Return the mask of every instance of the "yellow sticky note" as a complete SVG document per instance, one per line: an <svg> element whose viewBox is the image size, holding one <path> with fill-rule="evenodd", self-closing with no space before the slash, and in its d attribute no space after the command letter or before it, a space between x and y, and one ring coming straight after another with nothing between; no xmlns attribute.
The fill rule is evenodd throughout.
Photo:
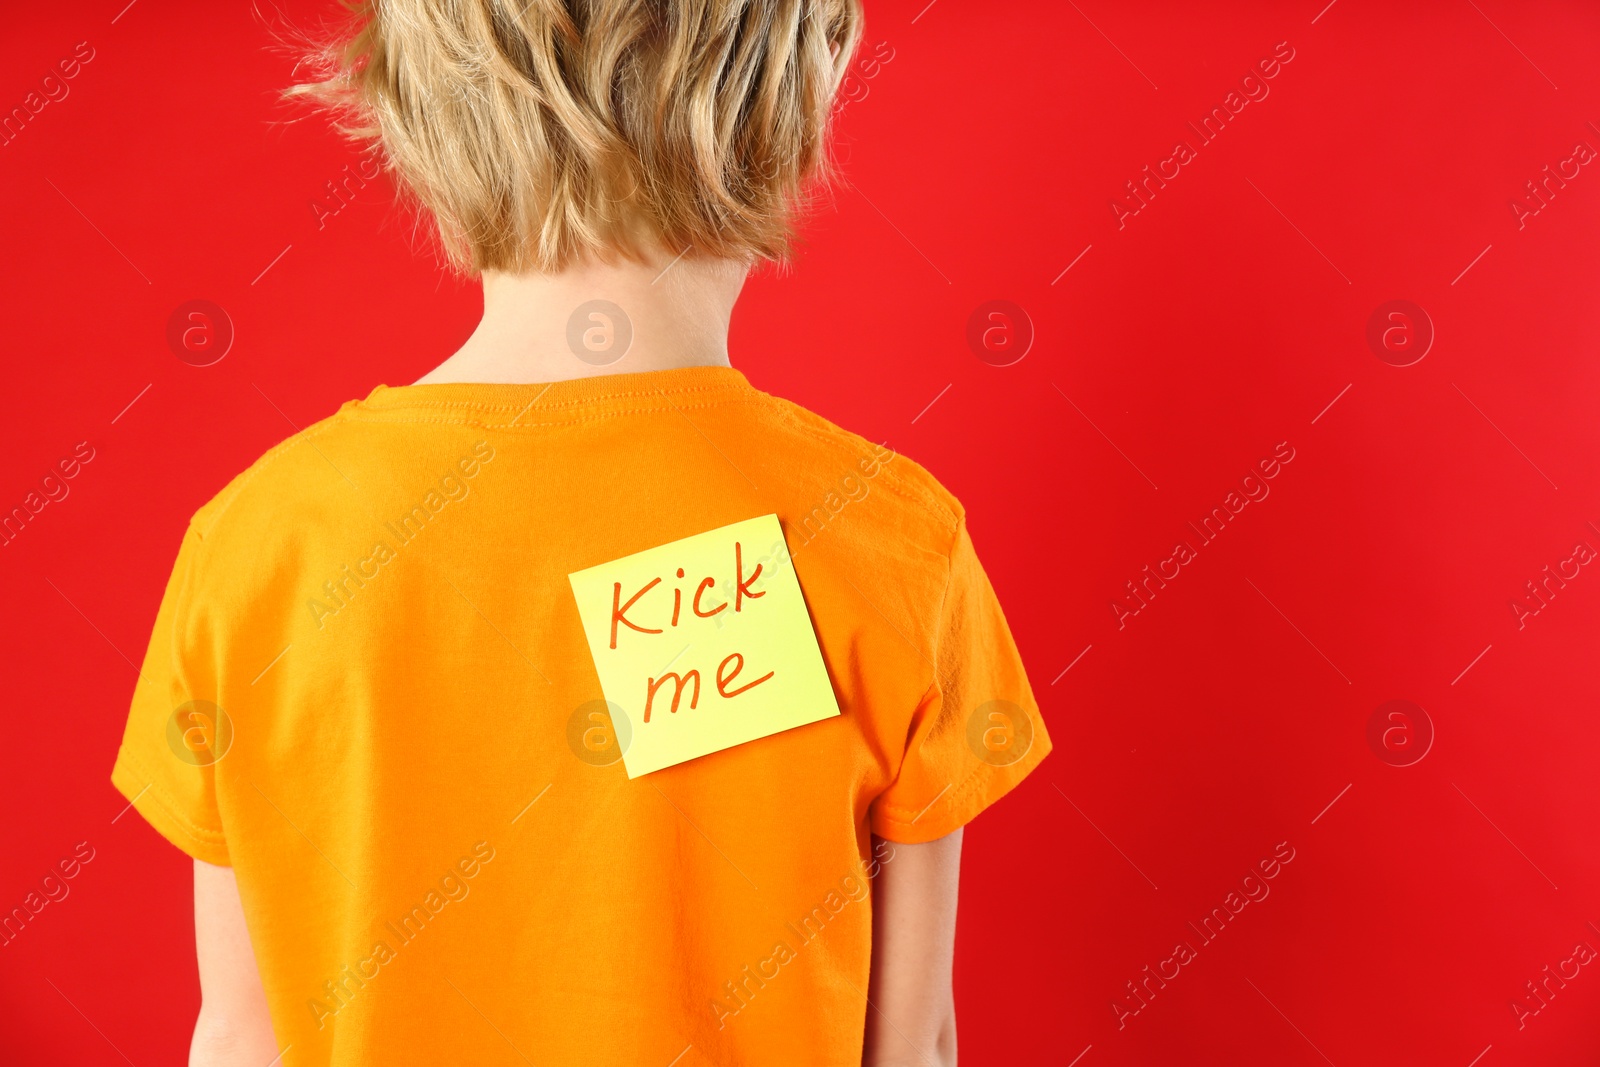
<svg viewBox="0 0 1600 1067"><path fill-rule="evenodd" d="M777 516L772 513L671 542L568 575L605 698L629 720L615 725L619 737L628 736L622 759L631 778L840 713Z"/></svg>

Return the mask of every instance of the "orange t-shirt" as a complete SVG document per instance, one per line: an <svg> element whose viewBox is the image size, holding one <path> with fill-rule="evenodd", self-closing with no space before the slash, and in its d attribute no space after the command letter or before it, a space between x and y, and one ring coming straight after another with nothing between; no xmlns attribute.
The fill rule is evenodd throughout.
<svg viewBox="0 0 1600 1067"><path fill-rule="evenodd" d="M272 449L192 517L161 605L111 780L155 828L193 858L234 868L285 1067L404 1063L859 1064L871 957L872 879L893 857L893 844L933 840L959 828L1020 781L1051 745L997 599L976 557L959 503L913 462L754 388L733 368L701 367L534 385L454 384L383 387ZM593 709L603 696L567 576L572 572L754 516L777 513L841 714L629 779Z"/></svg>

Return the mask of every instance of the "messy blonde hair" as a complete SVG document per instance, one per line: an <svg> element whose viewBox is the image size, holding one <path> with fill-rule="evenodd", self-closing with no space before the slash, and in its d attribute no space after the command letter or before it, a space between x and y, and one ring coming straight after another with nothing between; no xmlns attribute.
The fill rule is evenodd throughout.
<svg viewBox="0 0 1600 1067"><path fill-rule="evenodd" d="M346 0L353 19L332 41L309 49L310 77L286 91L333 109L339 130L377 150L399 181L434 218L447 260L458 271L556 271L587 258L642 257L654 249L730 258L785 260L794 217L808 190L829 175L826 141L833 100L861 33L861 0Z"/></svg>

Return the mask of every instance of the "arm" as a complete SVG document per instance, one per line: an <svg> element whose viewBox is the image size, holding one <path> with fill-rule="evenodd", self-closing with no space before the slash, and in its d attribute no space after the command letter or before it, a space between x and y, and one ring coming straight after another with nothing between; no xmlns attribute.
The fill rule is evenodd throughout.
<svg viewBox="0 0 1600 1067"><path fill-rule="evenodd" d="M943 838L923 844L894 844L891 859L884 861L876 881L873 912L873 946L863 1067L954 1067L957 1055L952 976L962 830L958 829Z"/></svg>
<svg viewBox="0 0 1600 1067"><path fill-rule="evenodd" d="M202 999L190 1050L189 1067L266 1067L279 1056L233 870L195 860L194 868L196 948Z"/></svg>

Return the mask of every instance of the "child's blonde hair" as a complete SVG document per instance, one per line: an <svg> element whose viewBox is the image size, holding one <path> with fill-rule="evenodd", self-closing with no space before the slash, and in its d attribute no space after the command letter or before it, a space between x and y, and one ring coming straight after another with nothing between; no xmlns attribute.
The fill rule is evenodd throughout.
<svg viewBox="0 0 1600 1067"><path fill-rule="evenodd" d="M861 0L354 0L351 29L333 44L312 50L314 75L287 91L334 108L344 133L379 146L389 167L435 219L448 261L460 271L557 271L585 258L641 257L654 245L673 253L782 260L788 251L793 213L808 185L827 172L826 138L833 99L861 33Z"/></svg>

